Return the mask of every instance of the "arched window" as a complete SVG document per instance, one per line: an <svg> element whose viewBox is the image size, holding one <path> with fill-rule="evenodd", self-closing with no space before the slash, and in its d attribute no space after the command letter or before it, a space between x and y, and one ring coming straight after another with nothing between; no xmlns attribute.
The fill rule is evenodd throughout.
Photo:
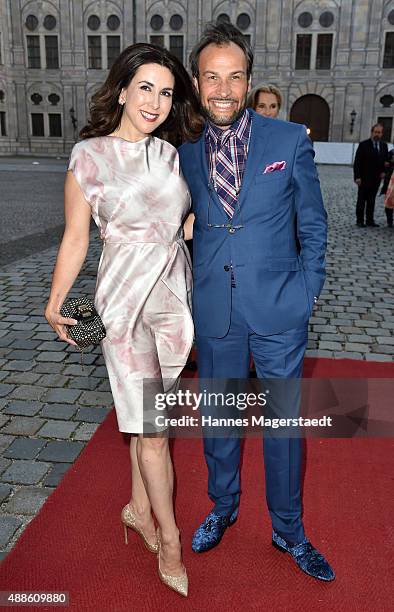
<svg viewBox="0 0 394 612"><path fill-rule="evenodd" d="M147 35L150 43L166 48L183 63L184 59L184 41L186 17L178 12L179 8L176 3L170 1L166 7L162 2L159 6L155 5L155 13L146 21L149 25Z"/></svg>
<svg viewBox="0 0 394 612"><path fill-rule="evenodd" d="M26 53L26 64L29 69L43 69L56 70L60 67L59 56L59 47L58 18L49 10L53 10L49 3L43 2L38 4L35 12L29 12L23 20L25 33ZM32 11L31 6L28 10Z"/></svg>
<svg viewBox="0 0 394 612"><path fill-rule="evenodd" d="M394 9L391 9L387 14L387 20L384 35L384 43L383 58L382 67L385 69L394 69L394 34L393 27L389 27L394 25Z"/></svg>
<svg viewBox="0 0 394 612"><path fill-rule="evenodd" d="M1 109L5 101L5 92L1 88L0 93L0 138L1 136L5 137L7 135L6 122L6 114L5 110Z"/></svg>
<svg viewBox="0 0 394 612"><path fill-rule="evenodd" d="M120 54L121 48L121 36L118 32L121 26L121 16L113 13L113 9L109 5L108 10L108 14L105 13L105 9L101 12L92 7L92 13L86 17L87 45L88 54L87 61L88 68L93 70L110 69L114 62Z"/></svg>
<svg viewBox="0 0 394 612"><path fill-rule="evenodd" d="M63 121L61 109L54 109L53 107L58 105L61 100L60 95L52 90L51 86L48 83L41 91L31 88L28 97L28 102L30 109L30 129L31 137L36 138L62 138L62 127ZM47 86L47 92L44 91Z"/></svg>
<svg viewBox="0 0 394 612"><path fill-rule="evenodd" d="M296 30L295 51L295 70L330 70L332 62L332 53L334 37L333 25L335 21L335 13L329 10L322 10L316 5L312 10L303 10L302 6L299 8L300 12L295 14ZM331 32L323 31L331 28ZM308 2L305 8L309 7L310 3Z"/></svg>

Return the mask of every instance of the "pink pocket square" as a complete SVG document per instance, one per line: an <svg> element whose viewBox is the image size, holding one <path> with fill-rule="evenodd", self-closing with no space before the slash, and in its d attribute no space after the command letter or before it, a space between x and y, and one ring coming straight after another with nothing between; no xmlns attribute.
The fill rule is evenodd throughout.
<svg viewBox="0 0 394 612"><path fill-rule="evenodd" d="M267 165L264 170L263 174L270 173L278 170L283 171L286 167L286 161L277 161Z"/></svg>

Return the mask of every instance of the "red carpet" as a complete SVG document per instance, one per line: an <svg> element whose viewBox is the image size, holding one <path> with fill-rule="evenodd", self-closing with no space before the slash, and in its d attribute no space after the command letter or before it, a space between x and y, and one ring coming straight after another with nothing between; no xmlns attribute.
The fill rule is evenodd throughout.
<svg viewBox="0 0 394 612"><path fill-rule="evenodd" d="M260 440L246 440L242 476L243 492L239 520L228 532L218 548L202 556L191 553L190 544L193 530L210 507L206 494L206 473L200 440L175 440L174 459L177 478L176 506L190 582L190 596L186 601L160 583L156 573L156 557L147 551L138 537L130 532L129 545L124 545L122 527L119 520L120 510L129 497L128 445L117 430L114 412L110 413L79 458L0 567L0 590L39 591L70 591L70 610L107 612L173 610L232 612L240 609L266 611L351 611L364 612L392 610L393 594L392 566L394 545L393 530L394 502L393 498L394 440L387 439L308 440L306 473L304 486L305 526L311 541L322 550L336 570L337 578L333 583L320 583L301 573L290 558L275 550L270 543L270 524L264 498L263 466ZM389 377L393 375L392 364L374 364L365 362L308 360L305 374L317 376Z"/></svg>

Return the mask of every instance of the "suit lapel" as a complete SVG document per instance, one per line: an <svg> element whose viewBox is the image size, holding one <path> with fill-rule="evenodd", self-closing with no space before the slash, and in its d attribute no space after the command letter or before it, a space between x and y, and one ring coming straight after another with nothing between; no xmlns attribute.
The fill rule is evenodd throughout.
<svg viewBox="0 0 394 612"><path fill-rule="evenodd" d="M254 112L252 115L252 126L249 147L245 169L238 201L238 205L234 216L239 213L247 194L248 190L253 182L264 155L269 138L271 124L262 117L258 117Z"/></svg>
<svg viewBox="0 0 394 612"><path fill-rule="evenodd" d="M201 177L204 183L207 187L209 183L208 166L206 157L205 144L205 129L204 133L196 144L195 149L197 160L197 168L199 169Z"/></svg>
<svg viewBox="0 0 394 612"><path fill-rule="evenodd" d="M200 139L196 144L195 148L196 160L196 165L200 172L200 176L206 188L209 193L210 201L218 208L224 219L224 220L228 222L228 218L220 201L215 189L213 187L209 188L210 182L208 164L206 153L205 144L205 129L204 132Z"/></svg>

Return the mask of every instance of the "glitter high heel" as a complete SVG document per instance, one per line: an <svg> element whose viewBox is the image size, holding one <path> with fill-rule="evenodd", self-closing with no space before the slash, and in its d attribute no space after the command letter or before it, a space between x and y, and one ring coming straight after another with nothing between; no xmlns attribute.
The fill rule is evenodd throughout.
<svg viewBox="0 0 394 612"><path fill-rule="evenodd" d="M157 553L159 549L158 543L152 544L148 541L145 535L141 529L136 526L136 518L130 507L128 503L122 510L121 515L121 520L124 526L125 544L128 544L128 536L127 529L130 528L140 535L143 540L146 547L149 551L153 553Z"/></svg>
<svg viewBox="0 0 394 612"><path fill-rule="evenodd" d="M188 578L185 567L183 575L179 576L172 576L164 573L161 569L160 564L160 560L161 542L158 529L157 533L158 549L158 573L161 580L168 587L184 597L188 597Z"/></svg>

